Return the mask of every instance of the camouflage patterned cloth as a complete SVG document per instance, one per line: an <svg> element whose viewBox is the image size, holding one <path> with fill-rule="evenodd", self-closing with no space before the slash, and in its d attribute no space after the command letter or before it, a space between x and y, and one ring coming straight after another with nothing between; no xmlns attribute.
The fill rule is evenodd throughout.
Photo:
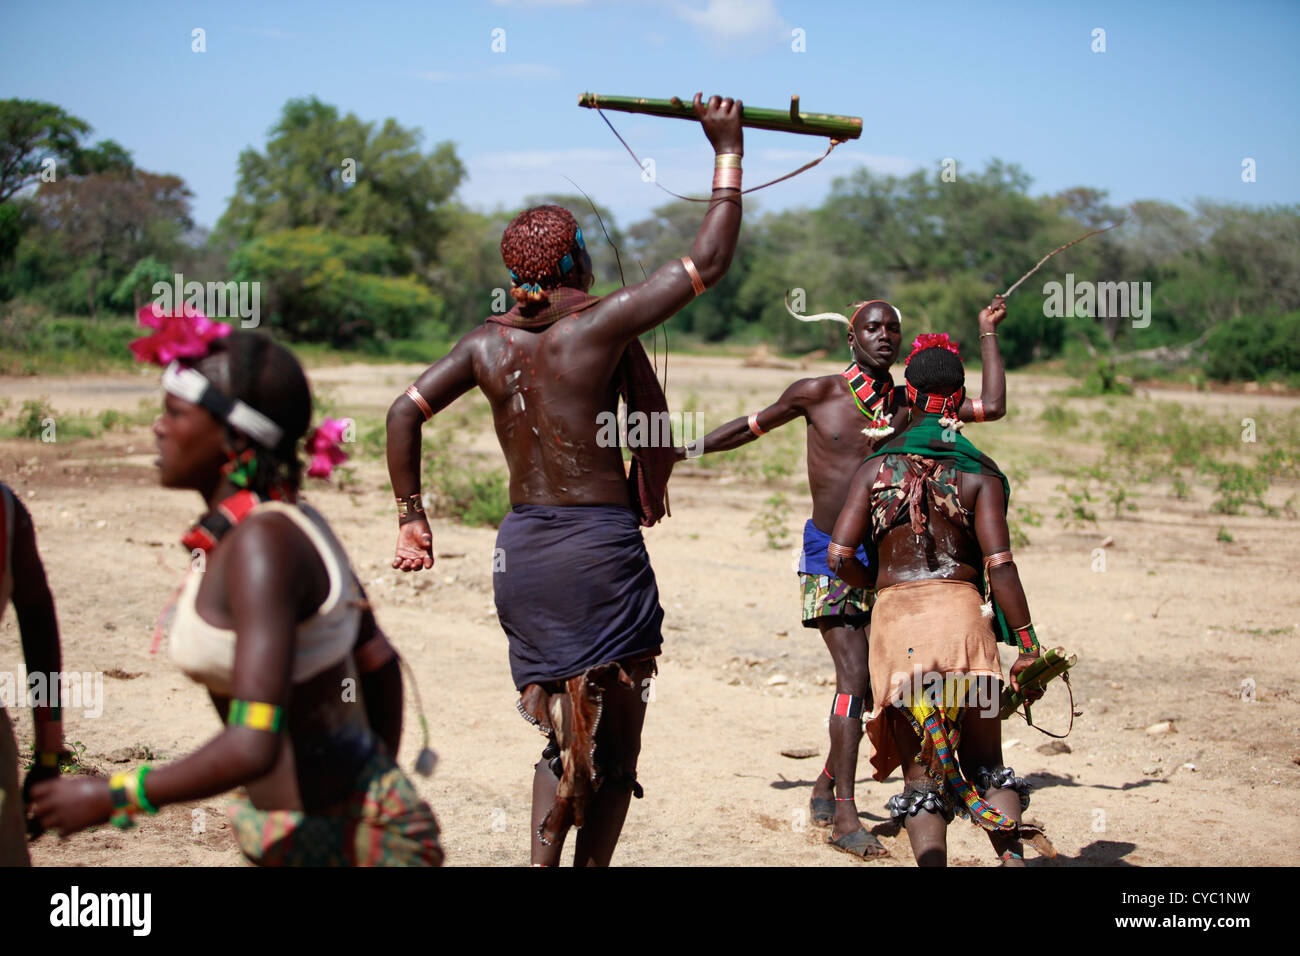
<svg viewBox="0 0 1300 956"><path fill-rule="evenodd" d="M438 824L429 806L423 801L407 777L383 751L376 752L362 770L340 813L308 815L300 811L279 810L259 811L246 798L233 803L228 811L239 845L249 861L258 866L439 866L443 860Z"/></svg>
<svg viewBox="0 0 1300 956"><path fill-rule="evenodd" d="M952 460L930 459L913 454L887 454L882 460L871 494L871 511L874 537L878 540L897 525L909 521L912 532L918 536L927 533L928 521L927 501L954 524L967 529L971 528L972 514L961 506L958 495L956 465Z"/></svg>
<svg viewBox="0 0 1300 956"><path fill-rule="evenodd" d="M820 621L831 619L843 619L842 623L854 627L863 626L870 618L870 611L874 601L874 593L871 589L854 588L835 576L800 573L803 613L803 626L817 629Z"/></svg>

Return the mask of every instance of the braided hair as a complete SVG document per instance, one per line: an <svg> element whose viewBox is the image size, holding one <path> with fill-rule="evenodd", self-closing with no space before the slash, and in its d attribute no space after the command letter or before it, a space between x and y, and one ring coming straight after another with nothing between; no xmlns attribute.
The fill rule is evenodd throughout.
<svg viewBox="0 0 1300 956"><path fill-rule="evenodd" d="M905 372L905 379L919 392L948 396L962 388L965 381L964 367L959 356L946 348L935 346L914 353L908 361Z"/></svg>
<svg viewBox="0 0 1300 956"><path fill-rule="evenodd" d="M312 411L312 398L306 376L296 358L288 349L259 333L236 331L225 337L214 340L208 353L200 362L200 370L223 391L267 416L281 428L283 436L276 448L267 448L228 427L230 441L235 444L241 436L248 442L257 463L248 487L263 498L269 497L273 489L283 489L296 496L301 480L302 465L297 452L298 443L307 431Z"/></svg>
<svg viewBox="0 0 1300 956"><path fill-rule="evenodd" d="M513 282L510 295L521 303L535 302L544 303L549 298L548 291L560 285L563 279L559 266L567 253L577 258L579 224L568 210L556 205L543 205L528 209L515 218L504 231L500 246L503 261L510 271Z"/></svg>

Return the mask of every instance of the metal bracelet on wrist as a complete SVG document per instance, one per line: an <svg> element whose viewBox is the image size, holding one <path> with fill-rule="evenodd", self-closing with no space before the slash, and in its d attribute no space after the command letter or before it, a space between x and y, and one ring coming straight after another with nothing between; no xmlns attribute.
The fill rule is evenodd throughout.
<svg viewBox="0 0 1300 956"><path fill-rule="evenodd" d="M396 499L397 511L400 525L417 518L424 518L425 516L422 494L416 493L403 498Z"/></svg>

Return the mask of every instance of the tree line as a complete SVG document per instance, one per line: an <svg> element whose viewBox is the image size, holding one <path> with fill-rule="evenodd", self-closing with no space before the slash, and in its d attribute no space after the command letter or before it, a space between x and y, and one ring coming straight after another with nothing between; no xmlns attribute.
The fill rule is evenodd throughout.
<svg viewBox="0 0 1300 956"><path fill-rule="evenodd" d="M1030 176L1017 165L994 160L981 169L884 175L862 168L835 179L817 207L766 213L751 199L734 263L724 281L672 319L666 329L676 343L767 343L786 352L841 348L842 326L795 322L783 304L788 290L801 289L804 312L847 311L850 302L886 297L902 310L908 331L942 330L974 342L978 310L1050 250L1095 227L1125 223L1064 252L1013 295L1000 343L1010 366L1053 357L1074 346L1096 354L1163 355L1198 363L1217 378L1251 379L1300 373L1300 205L1257 207L1198 200L1190 208L1151 199L1118 209L1102 190L1083 186L1035 197ZM235 193L214 230L199 229L192 220L192 193L179 176L139 169L128 150L109 139L90 144L90 124L49 103L0 100L0 317L11 340L16 316L37 324L47 315L96 317L137 309L155 284L181 272L187 280L261 283L263 320L289 339L380 351L389 343L416 338L447 342L502 306L506 277L498 251L501 232L518 209L473 210L455 197L467 173L450 140L425 148L420 133L393 120L367 121L313 98L288 101L262 147L240 153ZM528 196L523 206L557 201L578 216L596 267L599 293L633 281L689 248L703 210L698 203L671 201L625 227L607 209L579 195ZM1053 307L1044 288L1068 274L1072 284L1120 284L1146 296L1141 322L1104 296Z"/></svg>

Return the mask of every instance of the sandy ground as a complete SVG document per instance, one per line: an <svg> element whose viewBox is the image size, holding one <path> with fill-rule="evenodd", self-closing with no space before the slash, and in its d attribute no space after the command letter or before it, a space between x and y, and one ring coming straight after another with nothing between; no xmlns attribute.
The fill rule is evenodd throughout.
<svg viewBox="0 0 1300 956"><path fill-rule="evenodd" d="M1300 720L1296 569L1300 548L1293 519L1210 515L1207 488L1180 502L1144 485L1138 513L1081 531L1057 521L1056 475L1024 464L1016 497L1045 515L1018 562L1040 637L1080 655L1073 686L1080 715L1064 752L1015 717L1004 726L1005 761L1036 785L1028 816L1044 823L1060 854L1052 865L1293 865L1300 862ZM666 611L665 650L647 718L640 774L647 798L634 801L615 862L624 865L912 866L906 836L881 834L893 856L867 864L831 850L805 817L810 787L822 765L833 672L818 633L801 628L791 549L809 511L800 422L763 440L780 444L790 476L737 475L736 469L683 465L670 486L673 517L645 533ZM182 577L186 558L177 538L198 513L197 497L155 487L152 437L145 425L82 440L0 442L0 472L33 511L62 629L65 670L104 673L101 716L69 708L66 738L84 744L83 763L99 770L185 755L220 729L205 692L149 647L155 619ZM414 778L443 824L448 864L524 865L530 780L543 740L519 718L490 589L495 530L437 521L435 571L404 577L389 568L395 534L383 465L373 456L359 460L348 492L318 485L308 494L345 543L389 634L414 666L441 760L432 779ZM105 826L62 842L47 836L31 846L35 863L73 865L236 865L241 862L218 798L170 808L126 834ZM669 401L703 411L708 428L772 400L799 371L743 368L736 359L672 358ZM1063 380L1012 375L1008 394L1018 416L967 432L1004 464L1096 455L1100 446L1052 438L1036 417ZM0 379L10 420L23 400L44 394L63 415L115 409L133 413L157 396L155 375L119 374L85 379ZM344 413L377 418L417 371L411 367L344 366L315 370L313 380ZM1165 393L1201 413L1237 416L1294 409L1300 402L1277 395ZM499 457L473 397L461 400L472 413L447 419L439 434L454 446ZM787 546L773 550L749 524L775 490L788 496ZM960 819L949 828L950 861L964 866L995 863L984 835ZM864 742L856 794L867 827L883 827L883 802L902 785L870 781ZM1034 716L1046 728L1063 731L1069 717L1065 689L1056 684ZM0 669L21 672L20 640L10 612L0 630ZM402 763L409 768L419 744L409 694ZM23 746L30 740L30 715L12 709ZM819 755L802 760L781 756L789 748L811 748ZM1104 571L1097 570L1097 549L1108 536ZM1169 720L1174 730L1151 734L1147 728ZM1254 681L1254 700L1241 698L1247 679ZM1084 414L1099 401L1071 400ZM1298 489L1278 485L1279 502Z"/></svg>

